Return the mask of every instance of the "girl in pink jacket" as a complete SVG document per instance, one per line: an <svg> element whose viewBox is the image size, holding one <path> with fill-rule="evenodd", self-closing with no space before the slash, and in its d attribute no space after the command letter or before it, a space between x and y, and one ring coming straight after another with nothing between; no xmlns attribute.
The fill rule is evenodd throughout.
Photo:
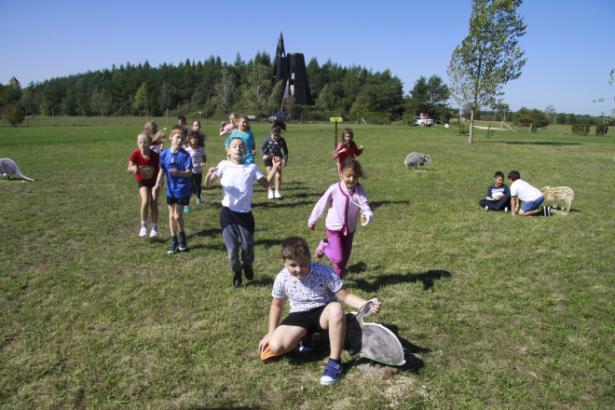
<svg viewBox="0 0 615 410"><path fill-rule="evenodd" d="M358 183L360 177L364 177L361 166L355 158L346 158L341 166L340 181L330 186L322 197L317 202L308 220L308 228L313 230L322 214L327 211L325 222L327 239L321 241L315 251L314 257L321 258L324 254L332 262L334 271L341 279L344 275L347 263L351 252L354 233L360 216L362 225L366 225L373 220L373 214L362 186Z"/></svg>

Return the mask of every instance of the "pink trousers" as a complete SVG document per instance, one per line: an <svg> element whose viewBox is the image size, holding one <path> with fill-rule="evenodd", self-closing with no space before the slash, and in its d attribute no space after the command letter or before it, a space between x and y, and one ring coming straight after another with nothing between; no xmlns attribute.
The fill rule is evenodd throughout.
<svg viewBox="0 0 615 410"><path fill-rule="evenodd" d="M332 231L327 229L326 232L328 243L323 249L324 253L331 262L332 263L334 272L341 278L344 276L347 263L351 254L354 232L343 235L341 231Z"/></svg>

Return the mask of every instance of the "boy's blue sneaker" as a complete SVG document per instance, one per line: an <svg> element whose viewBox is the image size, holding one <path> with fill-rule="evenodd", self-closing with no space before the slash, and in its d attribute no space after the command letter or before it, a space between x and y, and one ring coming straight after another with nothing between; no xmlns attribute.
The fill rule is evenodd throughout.
<svg viewBox="0 0 615 410"><path fill-rule="evenodd" d="M190 211L190 207L187 205L185 205L183 209L183 213L186 214L188 214Z"/></svg>
<svg viewBox="0 0 615 410"><path fill-rule="evenodd" d="M169 254L173 254L177 252L178 250L178 241L176 237L172 237L170 241L170 245L167 252Z"/></svg>
<svg viewBox="0 0 615 410"><path fill-rule="evenodd" d="M177 247L178 250L182 252L186 251L188 248L185 235L185 232L180 232L179 235L179 239Z"/></svg>
<svg viewBox="0 0 615 410"><path fill-rule="evenodd" d="M330 358L320 379L320 385L331 385L335 384L341 379L342 373L343 368L340 362L339 362Z"/></svg>
<svg viewBox="0 0 615 410"><path fill-rule="evenodd" d="M298 351L302 353L307 353L312 351L313 349L313 334L309 335L308 335L299 341L298 347Z"/></svg>

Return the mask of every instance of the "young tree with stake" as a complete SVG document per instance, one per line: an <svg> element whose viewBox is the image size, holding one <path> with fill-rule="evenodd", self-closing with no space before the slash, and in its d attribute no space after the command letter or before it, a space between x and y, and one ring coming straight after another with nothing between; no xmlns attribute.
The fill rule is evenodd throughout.
<svg viewBox="0 0 615 410"><path fill-rule="evenodd" d="M496 97L503 94L502 87L509 81L518 78L525 63L524 53L519 46L519 38L525 34L526 25L518 14L517 9L522 4L522 0L473 0L468 34L461 43L453 52L448 70L453 94L460 104L470 103L471 110L470 121L469 143L473 143L473 129L475 113L481 105L491 105Z"/></svg>

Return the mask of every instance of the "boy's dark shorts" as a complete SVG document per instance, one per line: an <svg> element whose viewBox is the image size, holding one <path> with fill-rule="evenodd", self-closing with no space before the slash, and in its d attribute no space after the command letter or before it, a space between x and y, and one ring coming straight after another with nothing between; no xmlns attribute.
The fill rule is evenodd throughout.
<svg viewBox="0 0 615 410"><path fill-rule="evenodd" d="M323 311L327 305L322 306L308 311L302 312L298 312L290 313L281 323L281 325L296 326L304 328L307 330L308 334L319 333L325 331L320 326L319 320L321 315Z"/></svg>
<svg viewBox="0 0 615 410"><path fill-rule="evenodd" d="M176 198L167 196L166 199L167 205L171 205L175 204L182 205L184 206L189 205L190 197L180 198Z"/></svg>
<svg viewBox="0 0 615 410"><path fill-rule="evenodd" d="M155 184L156 181L152 179L149 180L137 181L138 189L139 189L142 187L152 188L156 185Z"/></svg>

